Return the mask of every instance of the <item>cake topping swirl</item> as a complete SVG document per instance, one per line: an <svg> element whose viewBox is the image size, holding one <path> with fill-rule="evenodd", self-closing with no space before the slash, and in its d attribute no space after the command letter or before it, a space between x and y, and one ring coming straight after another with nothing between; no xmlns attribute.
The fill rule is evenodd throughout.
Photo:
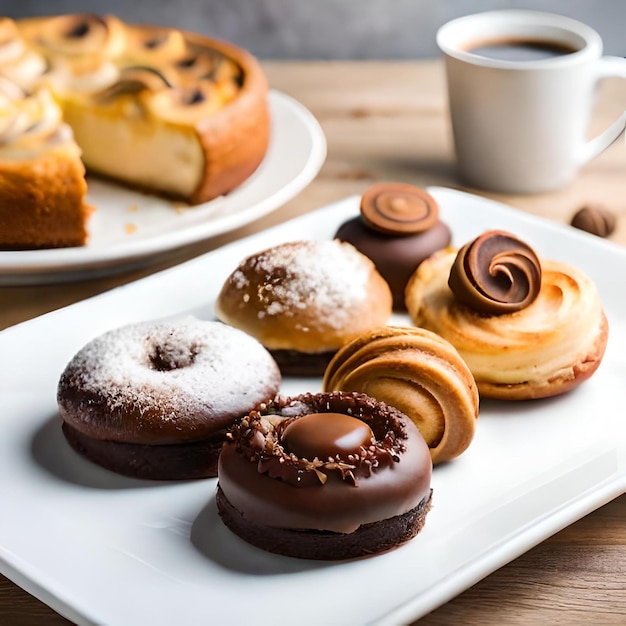
<svg viewBox="0 0 626 626"><path fill-rule="evenodd" d="M382 183L369 187L362 196L360 206L362 219L372 229L389 235L408 235L426 231L437 223L439 216L439 211L437 202L429 193L422 189L408 184L398 183Z"/></svg>
<svg viewBox="0 0 626 626"><path fill-rule="evenodd" d="M98 99L103 100L112 99L124 94L134 94L140 91L147 90L155 92L161 89L171 88L171 85L165 76L159 71L151 67L143 66L134 66L122 69L115 83L114 83L97 94Z"/></svg>
<svg viewBox="0 0 626 626"><path fill-rule="evenodd" d="M10 81L0 80L0 152L6 149L31 151L42 147L48 141L58 136L59 132L63 127L60 110L47 90L41 89L29 96L19 99L14 99Z"/></svg>
<svg viewBox="0 0 626 626"><path fill-rule="evenodd" d="M18 84L26 90L31 90L47 69L47 64L43 57L34 50L29 49L20 35L15 22L11 18L3 17L0 21L0 76L5 77Z"/></svg>
<svg viewBox="0 0 626 626"><path fill-rule="evenodd" d="M492 230L484 233L460 249L451 268L448 284L458 301L479 312L489 315L498 315L518 311L530 305L536 298L539 292L541 283L541 264L536 254L530 246L513 235L503 231Z"/></svg>
<svg viewBox="0 0 626 626"><path fill-rule="evenodd" d="M46 49L54 53L71 56L80 55L98 55L104 52L111 40L111 29L108 20L97 15L84 13L85 14L61 15L53 18L47 23L47 27L40 32L37 42Z"/></svg>

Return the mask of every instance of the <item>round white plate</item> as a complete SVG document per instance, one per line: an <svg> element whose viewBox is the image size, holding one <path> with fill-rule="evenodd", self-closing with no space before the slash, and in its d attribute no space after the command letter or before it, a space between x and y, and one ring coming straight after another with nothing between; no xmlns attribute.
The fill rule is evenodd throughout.
<svg viewBox="0 0 626 626"><path fill-rule="evenodd" d="M270 144L265 158L255 173L243 184L231 193L204 204L191 207L148 195L97 179L89 179L88 202L98 208L89 221L90 239L86 247L25 251L0 251L0 285L18 285L54 282L115 273L137 265L155 261L165 253L241 227L277 209L307 186L320 170L326 155L326 141L319 123L305 107L287 95L272 90L269 95L272 124Z"/></svg>

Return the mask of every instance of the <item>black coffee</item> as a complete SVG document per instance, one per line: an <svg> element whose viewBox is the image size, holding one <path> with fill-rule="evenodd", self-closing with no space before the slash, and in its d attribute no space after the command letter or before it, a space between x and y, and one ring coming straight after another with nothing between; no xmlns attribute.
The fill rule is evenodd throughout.
<svg viewBox="0 0 626 626"><path fill-rule="evenodd" d="M501 39L500 40L484 41L466 48L469 53L497 60L514 61L535 61L555 58L576 52L577 48L560 42L541 40L523 40Z"/></svg>

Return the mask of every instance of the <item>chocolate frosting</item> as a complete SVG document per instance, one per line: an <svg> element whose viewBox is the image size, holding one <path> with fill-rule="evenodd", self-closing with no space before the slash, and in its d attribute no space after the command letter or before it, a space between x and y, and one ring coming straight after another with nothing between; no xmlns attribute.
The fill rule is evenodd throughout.
<svg viewBox="0 0 626 626"><path fill-rule="evenodd" d="M220 486L227 498L247 519L272 527L324 530L347 533L352 532L363 524L390 518L412 509L429 494L432 464L428 447L414 424L402 412L363 394L339 393L306 394L292 398L284 398L270 403L260 411L253 411L232 429L220 456L218 474ZM363 422L372 430L373 440L355 449L324 458L305 459L288 450L284 435L303 416L329 412L347 415Z"/></svg>
<svg viewBox="0 0 626 626"><path fill-rule="evenodd" d="M350 243L374 263L378 271L388 283L392 292L394 310L405 310L404 291L409 279L421 262L436 251L447 247L451 240L451 234L447 225L439 221L426 231L404 236L390 236L367 227L360 216L343 223L335 235L337 239Z"/></svg>
<svg viewBox="0 0 626 626"><path fill-rule="evenodd" d="M515 312L526 307L536 299L541 285L541 267L539 259L530 246L510 233L492 230L484 233L461 248L458 253L451 269L448 284L458 301L481 313L495 315Z"/></svg>
<svg viewBox="0 0 626 626"><path fill-rule="evenodd" d="M381 183L369 187L362 196L360 206L362 219L373 230L392 235L406 235L426 231L437 223L439 214L438 204L432 195L423 189L408 184L396 183Z"/></svg>

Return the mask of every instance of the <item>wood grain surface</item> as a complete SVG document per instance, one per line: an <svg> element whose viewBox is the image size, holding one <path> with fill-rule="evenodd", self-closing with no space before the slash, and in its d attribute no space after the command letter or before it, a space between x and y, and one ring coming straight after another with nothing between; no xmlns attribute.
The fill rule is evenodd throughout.
<svg viewBox="0 0 626 626"><path fill-rule="evenodd" d="M215 248L220 245L353 194L361 194L370 183L388 180L424 185L440 185L472 191L530 213L567 224L577 209L594 202L615 213L618 225L610 240L626 246L626 148L623 138L582 169L575 182L560 191L530 196L507 196L467 189L457 180L447 110L443 65L438 61L384 62L264 62L271 86L295 97L312 111L322 125L328 144L328 157L316 180L286 205L253 224L180 251L175 257L147 268L110 277L60 284L0 288L0 329L113 288ZM426 625L462 624L467 625L566 624L571 625L626 624L626 494L551 537L419 621ZM4 577L0 577L0 624L15 626L38 624L55 626L70 623ZM626 107L626 81L611 79L601 84L590 128L590 136L600 131Z"/></svg>

